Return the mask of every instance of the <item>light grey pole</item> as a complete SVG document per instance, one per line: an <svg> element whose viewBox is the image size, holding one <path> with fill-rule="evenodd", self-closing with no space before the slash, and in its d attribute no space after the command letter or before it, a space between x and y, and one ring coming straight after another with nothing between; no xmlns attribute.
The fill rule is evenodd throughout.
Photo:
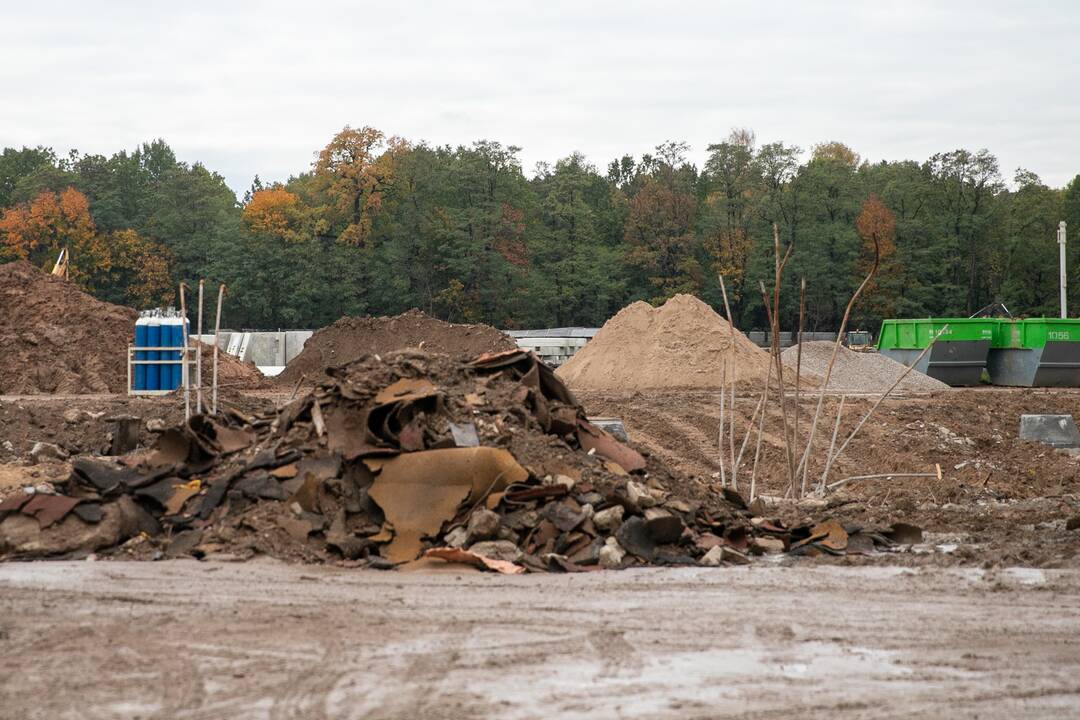
<svg viewBox="0 0 1080 720"><path fill-rule="evenodd" d="M1059 258L1060 294L1060 318L1067 318L1067 286L1066 263L1066 222L1060 220L1058 230Z"/></svg>

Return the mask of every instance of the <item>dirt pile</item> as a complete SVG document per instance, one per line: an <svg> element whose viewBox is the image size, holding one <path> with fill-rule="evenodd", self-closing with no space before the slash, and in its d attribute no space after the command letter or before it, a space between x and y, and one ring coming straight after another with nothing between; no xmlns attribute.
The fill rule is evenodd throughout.
<svg viewBox="0 0 1080 720"><path fill-rule="evenodd" d="M484 353L515 349L517 345L514 340L491 326L480 324L453 324L431 317L415 308L397 316L363 317L344 316L332 324L315 332L305 344L301 353L291 361L277 378L278 385L293 385L304 375L309 382L317 382L323 379L325 368L343 365L366 355L383 355L397 350L416 349L428 352L471 357Z"/></svg>
<svg viewBox="0 0 1080 720"><path fill-rule="evenodd" d="M841 346L837 354L827 391L878 394L887 391L905 371L906 367L892 359L874 352L859 353ZM803 343L801 366L803 373L809 373L823 380L833 353L834 343L826 341L813 341ZM893 392L900 394L933 392L948 389L948 385L917 371L911 371ZM782 354L782 360L786 368L796 369L798 345L785 349Z"/></svg>
<svg viewBox="0 0 1080 720"><path fill-rule="evenodd" d="M0 265L0 380L0 394L79 393L116 393L126 391L126 348L133 336L137 311L97 300L67 281L50 275L23 260Z"/></svg>
<svg viewBox="0 0 1080 720"><path fill-rule="evenodd" d="M888 530L844 528L833 522L788 525L753 515L738 495L681 477L589 423L573 395L531 352L509 350L468 361L416 352L402 352L380 359L370 356L331 371L330 379L275 413L249 415L232 409L215 418L199 416L162 434L153 450L114 460L77 458L60 494L23 494L0 503L0 556L25 557L86 553L93 550L140 558L267 554L286 559L390 567L402 564L464 563L499 572L568 571L647 564L716 564L748 561L748 554L779 552L806 554L862 552L893 542Z"/></svg>
<svg viewBox="0 0 1080 720"><path fill-rule="evenodd" d="M632 390L679 387L696 388L720 386L722 369L728 360L731 331L729 324L708 305L694 296L679 294L658 308L640 301L624 308L606 322L594 338L557 370L557 375L573 388L592 390ZM768 371L769 354L736 330L734 336L737 377L740 381L763 379Z"/></svg>

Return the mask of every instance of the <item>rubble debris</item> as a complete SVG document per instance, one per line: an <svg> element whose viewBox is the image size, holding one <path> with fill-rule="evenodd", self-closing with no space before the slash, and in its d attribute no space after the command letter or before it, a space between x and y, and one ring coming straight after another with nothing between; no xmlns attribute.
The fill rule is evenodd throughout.
<svg viewBox="0 0 1080 720"><path fill-rule="evenodd" d="M12 557L38 557L89 552L138 558L270 555L290 560L382 568L452 562L504 572L582 572L647 564L727 564L748 562L750 554L789 552L844 553L847 529L831 521L784 527L778 519L757 517L736 492L692 482L588 422L573 394L530 351L508 350L466 360L413 351L366 357L328 371L328 379L276 411L198 416L161 432L152 448L115 459L78 457L48 500L14 498L0 505L0 554ZM871 549L896 542L879 533L867 534ZM477 444L461 444L460 429L471 425Z"/></svg>
<svg viewBox="0 0 1080 720"><path fill-rule="evenodd" d="M385 356L395 351L411 349L434 353L473 357L481 353L516 349L516 341L494 328L486 325L452 324L429 316L419 310L413 309L399 315L390 317L343 317L328 326L317 331L307 340L301 353L293 359L275 381L279 386L290 388L304 377L317 382L323 379L324 370L329 367L341 366L367 355Z"/></svg>

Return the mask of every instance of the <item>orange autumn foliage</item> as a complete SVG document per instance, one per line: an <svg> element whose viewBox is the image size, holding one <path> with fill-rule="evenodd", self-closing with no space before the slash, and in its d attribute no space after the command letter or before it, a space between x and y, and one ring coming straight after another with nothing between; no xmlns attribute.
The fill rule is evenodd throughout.
<svg viewBox="0 0 1080 720"><path fill-rule="evenodd" d="M75 260L71 266L71 279L87 289L94 289L93 278L108 272L111 265L108 243L98 234L89 210L87 197L70 187L59 193L44 191L29 202L6 209L0 215L0 239L8 253L49 269L62 248L67 248Z"/></svg>
<svg viewBox="0 0 1080 720"><path fill-rule="evenodd" d="M273 187L255 192L243 211L243 219L252 232L264 234L294 242L304 239L305 235L302 227L304 223L304 211L299 196L280 187Z"/></svg>
<svg viewBox="0 0 1080 720"><path fill-rule="evenodd" d="M314 166L315 176L331 200L337 224L344 226L339 235L339 241L352 245L363 245L371 234L373 218L382 206L384 191L394 178L394 154L405 147L403 142L395 138L387 139L381 131L367 126L357 129L345 126L319 154Z"/></svg>

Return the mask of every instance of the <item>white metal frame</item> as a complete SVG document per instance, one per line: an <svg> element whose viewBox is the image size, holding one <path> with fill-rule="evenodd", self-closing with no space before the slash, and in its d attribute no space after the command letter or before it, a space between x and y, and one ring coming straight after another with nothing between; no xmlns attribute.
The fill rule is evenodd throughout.
<svg viewBox="0 0 1080 720"><path fill-rule="evenodd" d="M187 380L191 372L182 373L181 386L172 390L134 390L133 385L133 368L137 365L176 365L182 363L182 359L154 360L143 360L135 359L135 352L177 352L187 356L187 364L189 368L195 362L191 356L194 348L178 346L162 347L143 347L128 345L127 360L127 392L128 396L135 395L158 396L171 394L187 387Z"/></svg>

